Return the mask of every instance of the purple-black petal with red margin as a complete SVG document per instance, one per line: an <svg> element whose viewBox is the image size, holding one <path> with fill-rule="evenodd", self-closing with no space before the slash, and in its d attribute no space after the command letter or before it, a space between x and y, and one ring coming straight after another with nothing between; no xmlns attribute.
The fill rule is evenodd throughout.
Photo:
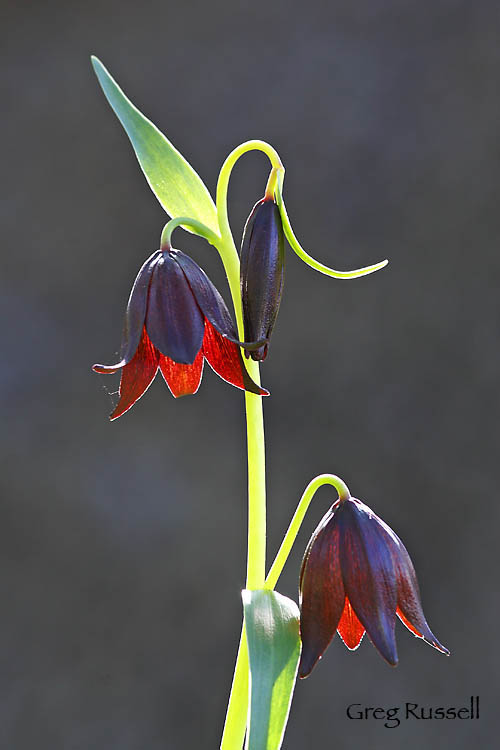
<svg viewBox="0 0 500 750"><path fill-rule="evenodd" d="M110 416L111 421L121 416L132 407L148 388L156 375L158 368L159 353L152 344L144 328L135 354L131 361L122 368L119 390L120 399L116 407Z"/></svg>
<svg viewBox="0 0 500 750"><path fill-rule="evenodd" d="M238 345L232 342L218 332L207 319L205 326L205 333L203 341L203 353L211 368L225 381L241 389L263 396L269 395L268 391L254 383L248 374Z"/></svg>
<svg viewBox="0 0 500 750"><path fill-rule="evenodd" d="M153 344L162 354L181 364L192 364L201 348L204 334L204 322L202 314L180 265L168 252L163 252L155 265L150 285L146 316L146 329Z"/></svg>
<svg viewBox="0 0 500 750"><path fill-rule="evenodd" d="M357 617L366 630L373 644L388 663L395 666L398 660L395 633L395 625L397 601L397 591L395 565L384 534L379 525L379 520L368 507L351 497L339 505L336 516L340 532L340 564L346 594Z"/></svg>
<svg viewBox="0 0 500 750"><path fill-rule="evenodd" d="M302 643L302 650L299 668L299 677L304 678L308 676L330 643L336 631L344 608L345 594L340 568L339 549L339 530L333 507L324 517L311 538L302 563L299 585L300 595L300 627Z"/></svg>
<svg viewBox="0 0 500 750"><path fill-rule="evenodd" d="M421 638L427 643L448 656L450 652L439 641L429 628L422 607L418 583L413 564L405 547L397 535L389 529L391 532L389 545L395 561L398 598L397 616L414 635Z"/></svg>
<svg viewBox="0 0 500 750"><path fill-rule="evenodd" d="M393 558L396 576L397 594L397 607L396 614L403 623L412 633L443 653L448 655L449 651L442 645L434 635L427 624L421 603L419 587L413 564L404 544L394 531L380 518L370 510L371 515L377 520L380 534L385 537L387 546Z"/></svg>

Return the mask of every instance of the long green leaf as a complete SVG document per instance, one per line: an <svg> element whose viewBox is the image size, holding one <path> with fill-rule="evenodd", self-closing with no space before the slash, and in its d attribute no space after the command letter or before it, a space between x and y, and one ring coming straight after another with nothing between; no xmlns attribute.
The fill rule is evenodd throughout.
<svg viewBox="0 0 500 750"><path fill-rule="evenodd" d="M101 86L107 99L128 135L142 169L151 188L165 210L172 218L189 217L198 220L218 234L219 230L215 205L207 188L197 173L180 153L149 119L145 117L128 99L98 58L92 56L92 64Z"/></svg>
<svg viewBox="0 0 500 750"><path fill-rule="evenodd" d="M290 708L296 677L301 644L299 634L299 613L297 605L291 600L274 591L264 590L253 591L245 590L243 594L244 612L249 654L251 682L251 691L249 721L247 733L247 750L278 750L281 746Z"/></svg>

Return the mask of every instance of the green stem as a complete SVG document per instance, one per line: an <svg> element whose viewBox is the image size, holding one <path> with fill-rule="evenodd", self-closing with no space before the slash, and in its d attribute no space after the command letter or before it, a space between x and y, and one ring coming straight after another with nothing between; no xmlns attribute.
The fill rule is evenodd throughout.
<svg viewBox="0 0 500 750"><path fill-rule="evenodd" d="M265 448L262 403L261 397L245 392L247 427L248 470L248 499L249 507L248 530L248 555L246 588L251 590L263 588L265 577L266 523L265 463ZM216 193L217 212L221 236L220 250L231 292L240 339L244 340L243 318L240 287L239 269L239 259L228 220L227 195L230 176L233 168L240 157L252 150L259 150L267 155L276 174L284 172L284 167L276 150L264 141L252 140L240 145L229 154L220 170ZM259 363L249 359L247 363L248 372L254 381L260 385Z"/></svg>
<svg viewBox="0 0 500 750"><path fill-rule="evenodd" d="M274 589L288 557L301 525L308 508L317 490L325 484L334 486L337 491L341 501L349 499L350 494L346 484L336 475L324 474L313 479L306 488L301 498L279 550L269 572L265 582L265 588L270 590Z"/></svg>
<svg viewBox="0 0 500 750"><path fill-rule="evenodd" d="M278 180L280 169L274 166L271 170L266 187L264 196L266 200L274 200L275 192Z"/></svg>
<svg viewBox="0 0 500 750"><path fill-rule="evenodd" d="M160 250L168 250L171 246L171 236L174 230L180 226L187 227L198 235L203 237L211 244L217 247L220 243L221 238L217 235L208 227L202 223L194 219L187 217L177 217L166 223L161 233L160 246Z"/></svg>
<svg viewBox="0 0 500 750"><path fill-rule="evenodd" d="M262 402L259 396L246 392L245 398L247 430L248 470L248 548L246 589L260 589L264 587L265 579L266 525L265 451ZM240 750L243 745L247 722L249 690L249 670L247 642L243 626L221 744L221 750ZM248 370L255 383L260 384L259 364L250 359Z"/></svg>
<svg viewBox="0 0 500 750"><path fill-rule="evenodd" d="M277 169L280 174L284 175L284 167L278 154L272 146L261 140L252 140L244 143L234 149L227 157L221 169L218 181L216 195L217 214L220 228L222 235L231 235L227 210L227 194L229 179L233 168L238 159L246 153L253 150L257 150L261 151L267 155L271 163L272 167Z"/></svg>
<svg viewBox="0 0 500 750"><path fill-rule="evenodd" d="M265 451L262 397L246 392L245 397L247 428L248 474L248 551L246 589L257 590L263 588L265 579L266 555L266 495L265 472ZM249 368L250 376L260 385L259 367L258 363L252 360Z"/></svg>
<svg viewBox="0 0 500 750"><path fill-rule="evenodd" d="M265 451L262 397L245 391L245 398L247 433L248 473L248 550L246 588L251 590L263 588L265 577L266 527ZM222 240L217 244L228 280L236 316L239 339L244 341L244 333L239 274L239 258L233 240L223 232ZM258 362L250 359L245 363L250 376L256 384L260 386L260 371Z"/></svg>
<svg viewBox="0 0 500 750"><path fill-rule="evenodd" d="M248 549L246 589L263 589L265 580L266 528L265 450L262 400L260 396L245 392L248 462ZM234 149L223 164L218 180L216 202L221 238L217 245L224 265L232 297L240 340L244 340L244 332L240 285L240 269L239 258L229 224L227 206L227 193L230 175L234 165L241 156L251 150L261 150L268 156L273 167L282 171L283 166L276 151L269 145L261 141L250 141ZM220 750L240 750L243 744L247 724L249 679L248 654L245 632L243 627ZM259 363L249 359L246 364L249 374L256 383L260 384Z"/></svg>
<svg viewBox="0 0 500 750"><path fill-rule="evenodd" d="M230 696L221 745L221 750L241 750L245 739L249 698L249 666L248 649L245 628L243 623Z"/></svg>

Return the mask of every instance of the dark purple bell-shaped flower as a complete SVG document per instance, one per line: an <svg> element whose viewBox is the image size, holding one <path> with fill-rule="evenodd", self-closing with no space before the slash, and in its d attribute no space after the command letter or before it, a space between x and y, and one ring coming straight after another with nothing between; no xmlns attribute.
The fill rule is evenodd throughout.
<svg viewBox="0 0 500 750"><path fill-rule="evenodd" d="M241 288L245 336L245 340L254 342L266 339L266 343L258 349L245 352L246 356L258 361L264 360L267 354L268 345L280 306L284 277L284 234L279 209L273 198L266 196L255 205L245 224L241 248Z"/></svg>
<svg viewBox="0 0 500 750"><path fill-rule="evenodd" d="M200 384L205 360L222 379L237 387L259 395L268 395L268 391L255 384L247 373L231 317L222 297L204 272L189 256L178 250L169 249L155 251L140 269L131 292L126 312L119 362L112 365L95 364L92 369L101 374L111 374L121 370L120 399L110 418L114 420L126 412L144 393L160 370L173 396L177 397L196 393ZM260 346L261 340L243 346Z"/></svg>
<svg viewBox="0 0 500 750"><path fill-rule="evenodd" d="M413 634L445 654L450 653L440 643L429 628L422 609L418 585L413 565L407 551L399 538L372 510L354 497L336 502L325 515L311 538L303 560L300 578L300 595L302 651L299 672L301 678L307 677L330 643L336 631L350 650L357 649L366 630L375 647L389 664L396 665L398 660L395 636L396 615Z"/></svg>

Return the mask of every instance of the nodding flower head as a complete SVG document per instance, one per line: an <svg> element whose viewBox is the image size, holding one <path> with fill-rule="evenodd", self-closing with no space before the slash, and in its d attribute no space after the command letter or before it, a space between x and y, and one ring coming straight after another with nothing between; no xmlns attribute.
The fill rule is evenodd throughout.
<svg viewBox="0 0 500 750"><path fill-rule="evenodd" d="M180 251L169 248L154 252L139 271L131 292L126 312L119 361L113 365L94 365L93 370L98 373L109 374L122 370L119 393L120 399L109 419L115 419L127 411L147 391L159 368L174 398L196 393L200 384L205 359L220 377L235 386L259 395L268 395L267 391L256 385L248 375L240 350L240 345L245 347L262 346L263 342L240 344L228 310L220 294L201 268L188 256Z"/></svg>
<svg viewBox="0 0 500 750"><path fill-rule="evenodd" d="M265 197L255 205L245 224L240 255L241 261L241 285L245 338L249 341L269 340L278 314L282 294L284 277L284 233L280 213L277 205L272 198ZM267 354L268 342L259 348L244 353L258 361L264 360Z"/></svg>
<svg viewBox="0 0 500 750"><path fill-rule="evenodd" d="M362 502L352 498L337 501L323 518L310 540L302 565L300 581L301 634L303 646L299 671L299 677L307 677L328 646L336 631L349 649L356 650L366 630L376 649L390 665L396 665L398 660L395 636L396 615L412 633L445 654L449 653L430 630L423 613L415 571L407 551L398 536Z"/></svg>

